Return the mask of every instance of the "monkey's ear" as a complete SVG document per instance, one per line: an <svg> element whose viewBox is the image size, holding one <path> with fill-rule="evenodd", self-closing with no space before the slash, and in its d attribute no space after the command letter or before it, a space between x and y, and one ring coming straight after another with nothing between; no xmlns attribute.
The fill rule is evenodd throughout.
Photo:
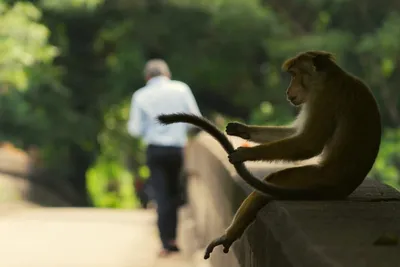
<svg viewBox="0 0 400 267"><path fill-rule="evenodd" d="M316 71L322 71L326 70L326 68L329 63L329 56L323 55L316 55L316 56L312 58L312 60L314 67Z"/></svg>

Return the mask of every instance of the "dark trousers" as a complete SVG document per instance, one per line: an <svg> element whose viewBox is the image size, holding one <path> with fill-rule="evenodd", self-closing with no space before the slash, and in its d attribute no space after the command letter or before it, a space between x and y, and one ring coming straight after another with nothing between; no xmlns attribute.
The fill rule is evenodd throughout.
<svg viewBox="0 0 400 267"><path fill-rule="evenodd" d="M180 182L179 178L183 162L183 152L181 147L173 147L149 145L147 149L147 164L150 170L150 181L157 207L157 212L158 218L157 222L159 231L160 238L164 248L168 249L169 245L169 242L176 239L178 209L180 201Z"/></svg>

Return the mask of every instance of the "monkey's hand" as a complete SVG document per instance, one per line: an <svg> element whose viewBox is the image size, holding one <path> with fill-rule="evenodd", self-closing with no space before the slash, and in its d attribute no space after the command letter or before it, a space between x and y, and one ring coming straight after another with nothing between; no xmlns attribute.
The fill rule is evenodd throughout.
<svg viewBox="0 0 400 267"><path fill-rule="evenodd" d="M222 245L224 249L223 250L224 253L228 253L230 248L232 244L237 238L232 238L227 236L229 235L225 234L220 237L214 240L210 243L206 249L204 257L204 259L208 259L213 250L216 246Z"/></svg>
<svg viewBox="0 0 400 267"><path fill-rule="evenodd" d="M248 153L254 148L250 147L238 147L235 151L228 155L229 162L233 164L243 162L249 160L251 160L251 153Z"/></svg>
<svg viewBox="0 0 400 267"><path fill-rule="evenodd" d="M244 139L250 139L250 134L249 127L246 125L241 123L235 122L230 122L226 127L226 132L228 135L240 137Z"/></svg>

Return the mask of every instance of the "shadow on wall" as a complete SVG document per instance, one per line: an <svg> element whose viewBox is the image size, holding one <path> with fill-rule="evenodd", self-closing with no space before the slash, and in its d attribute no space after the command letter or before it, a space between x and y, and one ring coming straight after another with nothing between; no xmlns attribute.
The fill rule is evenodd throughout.
<svg viewBox="0 0 400 267"><path fill-rule="evenodd" d="M64 181L55 177L51 177L46 171L38 167L37 162L37 151L35 147L30 151L26 152L15 147L10 143L6 142L0 144L0 204L12 202L30 202L41 206L62 207L79 205L80 202L77 195L73 191L71 187Z"/></svg>

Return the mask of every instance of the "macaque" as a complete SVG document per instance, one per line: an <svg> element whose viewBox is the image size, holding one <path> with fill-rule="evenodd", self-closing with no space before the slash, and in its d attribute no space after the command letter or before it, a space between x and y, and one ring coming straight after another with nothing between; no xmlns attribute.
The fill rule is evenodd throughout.
<svg viewBox="0 0 400 267"><path fill-rule="evenodd" d="M250 126L236 122L229 123L226 128L226 134L239 137L261 144L251 147L240 147L235 150L225 135L205 119L188 114L163 114L158 118L161 123L167 124L181 122L191 123L201 128L213 136L227 151L229 160L235 167L240 176L255 189L243 202L236 213L232 222L223 235L212 241L206 249L204 258L208 259L215 246L222 245L226 254L234 241L239 239L247 228L254 220L259 210L272 199L303 200L344 199L354 191L363 181L375 162L381 142L381 121L379 109L375 99L367 85L360 79L342 69L336 62L332 54L324 51L307 51L285 61L282 68L291 75L291 81L286 92L287 100L293 105L300 108L299 117L289 126ZM249 161L286 161L290 162L309 159L320 155L320 160L316 163L286 168L270 174L262 181L251 175L242 162Z"/></svg>

